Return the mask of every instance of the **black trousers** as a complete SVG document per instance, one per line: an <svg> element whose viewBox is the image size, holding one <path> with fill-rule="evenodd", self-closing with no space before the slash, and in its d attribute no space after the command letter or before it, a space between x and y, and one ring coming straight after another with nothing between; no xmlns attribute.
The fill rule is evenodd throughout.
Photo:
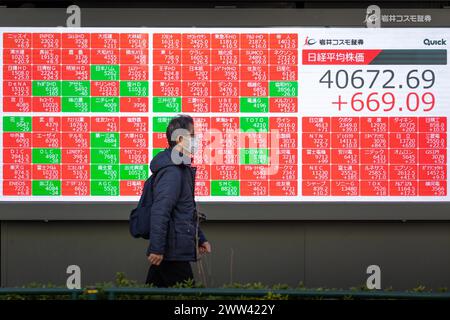
<svg viewBox="0 0 450 320"><path fill-rule="evenodd" d="M157 287L169 287L174 285L178 282L184 282L185 280L194 279L194 278L190 262L186 261L171 261L163 260L159 266L153 265L150 266L148 272L146 280L146 284L152 284Z"/></svg>

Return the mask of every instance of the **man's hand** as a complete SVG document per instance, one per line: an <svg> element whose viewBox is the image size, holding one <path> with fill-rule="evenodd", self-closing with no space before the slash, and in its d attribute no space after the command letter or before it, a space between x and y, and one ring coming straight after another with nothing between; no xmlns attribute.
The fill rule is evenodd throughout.
<svg viewBox="0 0 450 320"><path fill-rule="evenodd" d="M151 253L148 257L148 259L151 265L155 265L159 266L163 259L163 255L161 254L157 254Z"/></svg>
<svg viewBox="0 0 450 320"><path fill-rule="evenodd" d="M201 254L208 253L212 252L211 251L211 246L209 242L207 241L205 242L200 245L199 246L199 250Z"/></svg>

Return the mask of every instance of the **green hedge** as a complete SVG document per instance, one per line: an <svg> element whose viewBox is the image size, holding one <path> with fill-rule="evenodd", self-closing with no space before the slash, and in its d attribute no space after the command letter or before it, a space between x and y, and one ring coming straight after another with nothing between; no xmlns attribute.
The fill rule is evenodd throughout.
<svg viewBox="0 0 450 320"><path fill-rule="evenodd" d="M275 290L314 290L314 296L317 291L317 296L309 298L277 294L269 291L265 296L260 297L238 296L229 297L231 296L183 295L146 295L115 293L114 299L119 300L146 300L150 299L155 300L171 300L175 299L180 300L202 300L207 299L211 300L220 299L234 300L232 299L263 300L310 299L324 299L320 295L321 292L343 291L342 289L334 288L307 288L300 282L297 287L291 287L285 284L279 284L271 286L267 286L260 282L243 284L239 283L232 283L221 287L248 290L256 289ZM112 288L151 288L152 286L138 283L137 281L127 279L123 272L117 273L114 281L110 282L97 283L88 287L80 294L76 298L82 300L93 299L108 300L108 293L106 290ZM29 294L0 294L0 300L66 300L74 298L72 295ZM441 288L434 292L422 285L404 292L419 293L443 293L448 292L448 288ZM173 288L205 288L200 282L187 281L173 286ZM31 283L20 288L34 288L38 289L55 288L64 288L64 287L51 284ZM340 299L353 299L351 293L352 292L371 291L364 286L348 288L349 293ZM392 287L382 290L386 292L393 292Z"/></svg>

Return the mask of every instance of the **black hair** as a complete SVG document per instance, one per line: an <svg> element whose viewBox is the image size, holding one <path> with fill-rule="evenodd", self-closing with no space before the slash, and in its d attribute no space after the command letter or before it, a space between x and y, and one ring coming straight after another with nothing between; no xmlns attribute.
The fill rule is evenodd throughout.
<svg viewBox="0 0 450 320"><path fill-rule="evenodd" d="M167 140L170 147L174 147L177 143L176 141L172 140L172 135L175 130L180 129L184 129L189 130L191 126L195 125L192 117L188 115L179 115L175 117L169 122L169 123L167 127L166 134Z"/></svg>

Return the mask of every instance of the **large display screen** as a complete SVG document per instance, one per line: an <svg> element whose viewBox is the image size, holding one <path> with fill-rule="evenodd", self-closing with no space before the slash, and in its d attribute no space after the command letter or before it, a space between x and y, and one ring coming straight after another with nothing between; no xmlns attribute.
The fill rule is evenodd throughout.
<svg viewBox="0 0 450 320"><path fill-rule="evenodd" d="M194 118L196 135L201 140L192 164L197 167L196 196L198 201L448 201L447 156L447 118L450 114L450 72L447 61L447 40L450 30L445 28L396 29L330 28L272 28L0 28L0 133L0 181L0 201L136 201L149 174L149 161L167 145L165 129L171 118L179 114L189 114Z"/></svg>

